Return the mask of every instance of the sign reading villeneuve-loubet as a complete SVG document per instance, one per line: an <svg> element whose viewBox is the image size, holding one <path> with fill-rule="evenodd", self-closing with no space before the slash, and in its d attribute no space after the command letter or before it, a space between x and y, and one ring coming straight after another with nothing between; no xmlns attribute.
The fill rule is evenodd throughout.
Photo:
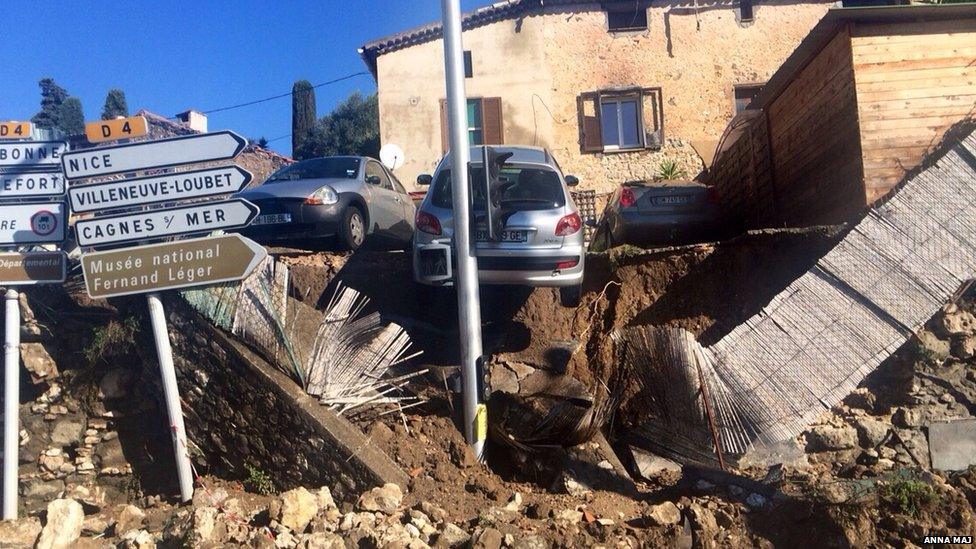
<svg viewBox="0 0 976 549"><path fill-rule="evenodd" d="M61 162L62 156L67 150L67 143L60 141L25 141L21 142L0 142L0 167L13 168L26 168L42 166L55 166Z"/></svg>
<svg viewBox="0 0 976 549"><path fill-rule="evenodd" d="M43 283L57 283L64 282L66 278L67 256L64 251L31 251L27 252L8 252L0 253L0 284L11 285L25 285Z"/></svg>
<svg viewBox="0 0 976 549"><path fill-rule="evenodd" d="M156 169L195 163L232 159L246 147L246 141L234 132L223 131L217 132L186 136L68 152L61 155L61 159L64 173L69 180L74 179Z"/></svg>
<svg viewBox="0 0 976 549"><path fill-rule="evenodd" d="M264 247L237 234L232 234L85 254L81 260L87 292L93 298L104 298L240 280L254 270L268 254Z"/></svg>
<svg viewBox="0 0 976 549"><path fill-rule="evenodd" d="M246 227L260 211L257 207L244 199L232 199L225 201L212 201L165 209L160 209L114 216L80 220L74 224L79 246L98 246L209 232L217 230Z"/></svg>
<svg viewBox="0 0 976 549"><path fill-rule="evenodd" d="M65 180L59 172L49 172L27 173L19 172L17 173L0 173L0 199L15 198L34 198L60 196L65 193Z"/></svg>
<svg viewBox="0 0 976 549"><path fill-rule="evenodd" d="M251 174L237 165L176 173L157 176L72 186L68 191L72 211L76 213L90 212L202 198L238 192L249 184L252 178Z"/></svg>
<svg viewBox="0 0 976 549"><path fill-rule="evenodd" d="M63 242L66 237L66 204L62 202L35 203L0 204L0 246L58 243Z"/></svg>

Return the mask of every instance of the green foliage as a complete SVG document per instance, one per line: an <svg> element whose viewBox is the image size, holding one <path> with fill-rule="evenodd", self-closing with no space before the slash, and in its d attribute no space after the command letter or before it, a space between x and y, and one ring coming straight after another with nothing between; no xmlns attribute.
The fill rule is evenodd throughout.
<svg viewBox="0 0 976 549"><path fill-rule="evenodd" d="M630 244L623 244L610 249L607 253L610 267L612 271L615 271L626 263L627 260L634 257L638 257L645 254L646 250Z"/></svg>
<svg viewBox="0 0 976 549"><path fill-rule="evenodd" d="M306 80L299 80L294 83L292 93L292 146L293 154L302 148L309 137L316 123L316 104L314 88L311 83Z"/></svg>
<svg viewBox="0 0 976 549"><path fill-rule="evenodd" d="M110 120L119 117L129 117L129 112L124 92L120 89L110 89L107 94L101 114L101 120Z"/></svg>
<svg viewBox="0 0 976 549"><path fill-rule="evenodd" d="M269 148L269 144L268 140L264 137L262 136L256 142L257 146L262 148L267 149Z"/></svg>
<svg viewBox="0 0 976 549"><path fill-rule="evenodd" d="M305 159L324 156L343 155L358 155L378 157L380 147L378 101L375 94L364 98L358 91L337 105L335 109L317 122L308 139L300 148L293 150L293 156L297 159Z"/></svg>
<svg viewBox="0 0 976 549"><path fill-rule="evenodd" d="M69 135L83 134L85 125L83 110L81 102L77 97L69 97L61 105L57 127Z"/></svg>
<svg viewBox="0 0 976 549"><path fill-rule="evenodd" d="M882 500L892 505L901 512L913 517L917 515L919 511L929 506L938 500L938 494L932 486L918 479L902 478L885 484L881 487L880 494Z"/></svg>
<svg viewBox="0 0 976 549"><path fill-rule="evenodd" d="M245 463L245 467L248 472L248 476L243 483L245 487L253 492L263 495L269 495L275 493L275 488L273 483L269 476L262 470Z"/></svg>
<svg viewBox="0 0 976 549"><path fill-rule="evenodd" d="M113 320L103 326L97 327L92 330L92 339L83 351L85 358L92 364L99 360L113 356L118 356L134 345L136 336L139 330L138 318L130 317L121 322Z"/></svg>
<svg viewBox="0 0 976 549"><path fill-rule="evenodd" d="M49 129L57 128L60 120L61 108L62 105L68 97L67 91L63 88L56 84L52 78L43 78L38 83L41 90L41 110L30 119L37 127Z"/></svg>
<svg viewBox="0 0 976 549"><path fill-rule="evenodd" d="M660 163L659 170L659 178L667 180L671 180L683 178L685 174L684 170L681 169L676 161L672 159L665 159Z"/></svg>

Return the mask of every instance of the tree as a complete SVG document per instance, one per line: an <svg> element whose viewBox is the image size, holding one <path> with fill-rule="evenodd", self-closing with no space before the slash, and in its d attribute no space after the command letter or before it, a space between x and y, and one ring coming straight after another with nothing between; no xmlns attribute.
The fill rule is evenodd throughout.
<svg viewBox="0 0 976 549"><path fill-rule="evenodd" d="M299 149L293 151L293 156L297 159L304 159L321 156L344 155L357 155L378 157L380 145L378 103L376 93L364 98L359 92L355 92L337 105L333 111L317 122L308 139Z"/></svg>
<svg viewBox="0 0 976 549"><path fill-rule="evenodd" d="M120 89L110 89L107 94L101 115L101 120L110 120L119 117L128 117L129 113L127 104L124 92Z"/></svg>
<svg viewBox="0 0 976 549"><path fill-rule="evenodd" d="M294 82L292 94L292 147L293 153L300 149L315 125L316 121L316 107L314 89L310 82L305 79Z"/></svg>
<svg viewBox="0 0 976 549"><path fill-rule="evenodd" d="M41 90L41 110L30 119L37 127L42 128L50 129L58 127L61 106L68 97L67 91L63 88L57 85L52 78L43 78L38 83Z"/></svg>
<svg viewBox="0 0 976 549"><path fill-rule="evenodd" d="M59 119L56 127L69 135L83 134L85 130L85 124L82 105L79 99L75 97L69 97L61 104L59 115Z"/></svg>
<svg viewBox="0 0 976 549"><path fill-rule="evenodd" d="M262 148L267 149L269 148L269 144L268 140L264 137L263 136L259 138L257 142L257 146Z"/></svg>

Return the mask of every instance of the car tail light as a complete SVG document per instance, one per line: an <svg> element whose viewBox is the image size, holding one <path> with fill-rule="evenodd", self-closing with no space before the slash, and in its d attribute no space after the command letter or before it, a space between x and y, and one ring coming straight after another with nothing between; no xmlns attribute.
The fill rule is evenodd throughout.
<svg viewBox="0 0 976 549"><path fill-rule="evenodd" d="M417 229L426 233L436 235L440 235L442 231L441 225L437 217L429 213L421 211L418 211L415 220L415 224Z"/></svg>
<svg viewBox="0 0 976 549"><path fill-rule="evenodd" d="M708 186L706 193L706 199L707 203L711 204L715 204L719 203L719 198L717 188L713 186Z"/></svg>
<svg viewBox="0 0 976 549"><path fill-rule="evenodd" d="M578 259L572 259L574 260L565 261L557 263L555 269L558 270L570 269L578 265L579 261Z"/></svg>
<svg viewBox="0 0 976 549"><path fill-rule="evenodd" d="M574 212L561 218L556 225L555 234L557 236L569 236L579 231L582 226L582 220L578 213Z"/></svg>
<svg viewBox="0 0 976 549"><path fill-rule="evenodd" d="M620 194L619 201L620 207L627 208L633 206L636 202L636 196L632 189L626 188L622 188Z"/></svg>

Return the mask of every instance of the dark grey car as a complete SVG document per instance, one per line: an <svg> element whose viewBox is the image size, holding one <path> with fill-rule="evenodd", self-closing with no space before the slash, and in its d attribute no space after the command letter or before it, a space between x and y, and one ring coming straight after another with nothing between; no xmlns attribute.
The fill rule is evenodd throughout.
<svg viewBox="0 0 976 549"><path fill-rule="evenodd" d="M721 211L712 189L705 185L690 181L626 182L614 192L606 206L601 233L607 236L607 248L626 243L644 245L671 245L684 244L709 239L721 226Z"/></svg>
<svg viewBox="0 0 976 549"><path fill-rule="evenodd" d="M337 156L311 159L288 165L273 174L260 186L242 192L236 195L258 205L262 213L242 233L260 242L286 241L290 245L307 248L322 239L336 237L343 248L358 249L371 234L404 243L411 242L414 226L415 208L411 197L395 177L378 161L368 157Z"/></svg>

